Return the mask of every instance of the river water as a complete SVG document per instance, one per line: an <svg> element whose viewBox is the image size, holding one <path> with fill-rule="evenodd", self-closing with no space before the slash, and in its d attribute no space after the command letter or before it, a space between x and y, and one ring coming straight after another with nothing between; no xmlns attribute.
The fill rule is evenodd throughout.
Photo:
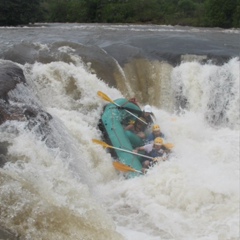
<svg viewBox="0 0 240 240"><path fill-rule="evenodd" d="M239 56L240 50L240 29L231 30L147 25L58 24L40 24L35 26L8 28L0 28L0 65L13 63L22 68L28 86L19 85L7 94L10 100L18 99L25 104L34 103L52 115L53 119L49 122L50 134L44 141L33 131L27 130L25 121L7 121L0 126L0 142L7 144L7 156L9 161L0 170L0 226L18 235L20 239L75 239L176 240L239 240L239 92L240 70ZM111 156L106 149L92 143L92 138L101 139L101 133L97 127L103 106L107 103L97 96L97 91L102 91L112 99L123 97L136 97L142 106L147 103L152 105L156 119L166 137L166 141L174 144L173 153L169 161L160 163L143 176L127 180L113 168Z"/></svg>

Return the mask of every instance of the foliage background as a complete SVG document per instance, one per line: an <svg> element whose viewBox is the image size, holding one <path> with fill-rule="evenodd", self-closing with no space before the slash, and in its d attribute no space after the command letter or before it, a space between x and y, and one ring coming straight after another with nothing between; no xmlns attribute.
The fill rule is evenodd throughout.
<svg viewBox="0 0 240 240"><path fill-rule="evenodd" d="M131 23L148 24L183 25L201 27L211 27L234 28L240 27L240 0L0 0L0 26L9 26L20 25L39 22L67 22L90 23Z"/></svg>

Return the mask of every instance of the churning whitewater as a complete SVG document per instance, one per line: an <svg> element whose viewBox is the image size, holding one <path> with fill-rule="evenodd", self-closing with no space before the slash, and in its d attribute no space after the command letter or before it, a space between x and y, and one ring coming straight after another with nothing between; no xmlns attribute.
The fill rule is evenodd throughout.
<svg viewBox="0 0 240 240"><path fill-rule="evenodd" d="M17 107L28 105L40 108L45 113L37 115L39 122L48 120L43 127L38 124L29 127L29 120L6 120L0 126L0 159L6 160L0 169L0 226L22 239L64 239L161 240L239 240L239 95L240 63L238 57L233 56L219 64L209 60L201 61L202 57L195 56L193 60L182 60L177 64L145 57L135 58L124 64L116 57L111 44L111 57L104 47L110 48L110 44L105 40L101 42L102 50L94 45L83 46L75 39L75 43L61 42L47 43L43 42L21 43L26 48L32 51L21 53L19 46L9 40L6 51L1 53L1 76L6 76L5 67L22 69L26 82L18 84L7 93L7 104L2 98L0 103ZM166 142L174 143L174 149L169 161L162 162L148 171L146 175L131 179L127 179L113 167L111 156L107 149L93 143L91 139L101 139L102 134L98 127L99 118L106 102L97 95L97 91L102 91L112 99L136 97L142 107L146 102L152 106L156 120L166 137ZM85 56L79 55L80 48L91 52L96 62ZM32 36L28 29L19 29L22 38ZM101 27L86 26L97 34ZM77 27L68 28L68 35L76 31ZM46 28L34 29L43 38L42 32ZM103 55L106 62L98 63L97 59ZM122 31L121 27L113 26L114 31ZM171 28L171 32L178 33L178 29ZM131 26L135 32L140 30L136 27ZM165 26L161 31L167 31ZM8 41L4 39L1 44ZM13 56L18 60L14 61Z"/></svg>

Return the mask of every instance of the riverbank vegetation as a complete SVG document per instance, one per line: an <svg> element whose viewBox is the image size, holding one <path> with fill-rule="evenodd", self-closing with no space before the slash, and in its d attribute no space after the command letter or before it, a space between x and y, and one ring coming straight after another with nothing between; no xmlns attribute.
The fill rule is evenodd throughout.
<svg viewBox="0 0 240 240"><path fill-rule="evenodd" d="M0 26L11 26L41 22L63 22L94 23L118 23L145 24L176 25L202 27L240 28L240 0L30 0L0 0Z"/></svg>

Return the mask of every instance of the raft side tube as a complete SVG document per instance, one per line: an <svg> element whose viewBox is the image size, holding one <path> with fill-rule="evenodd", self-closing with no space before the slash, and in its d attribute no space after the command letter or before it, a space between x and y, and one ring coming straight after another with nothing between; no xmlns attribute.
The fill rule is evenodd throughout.
<svg viewBox="0 0 240 240"><path fill-rule="evenodd" d="M108 137L109 141L112 146L117 148L121 148L125 150L132 151L135 147L136 144L140 144L141 139L133 133L125 133L130 131L124 131L122 123L129 119L135 121L136 119L123 108L119 107L112 103L110 103L105 106L104 111L101 117L102 127ZM137 156L133 154L124 152L120 150L115 150L116 155L119 161L141 172L142 167L141 162L141 157ZM124 99L118 99L114 101L121 107L123 105L129 109L133 109L137 111L141 112L141 109L133 103L127 101L129 100L122 98ZM130 178L137 175L140 173L130 172L129 173Z"/></svg>

